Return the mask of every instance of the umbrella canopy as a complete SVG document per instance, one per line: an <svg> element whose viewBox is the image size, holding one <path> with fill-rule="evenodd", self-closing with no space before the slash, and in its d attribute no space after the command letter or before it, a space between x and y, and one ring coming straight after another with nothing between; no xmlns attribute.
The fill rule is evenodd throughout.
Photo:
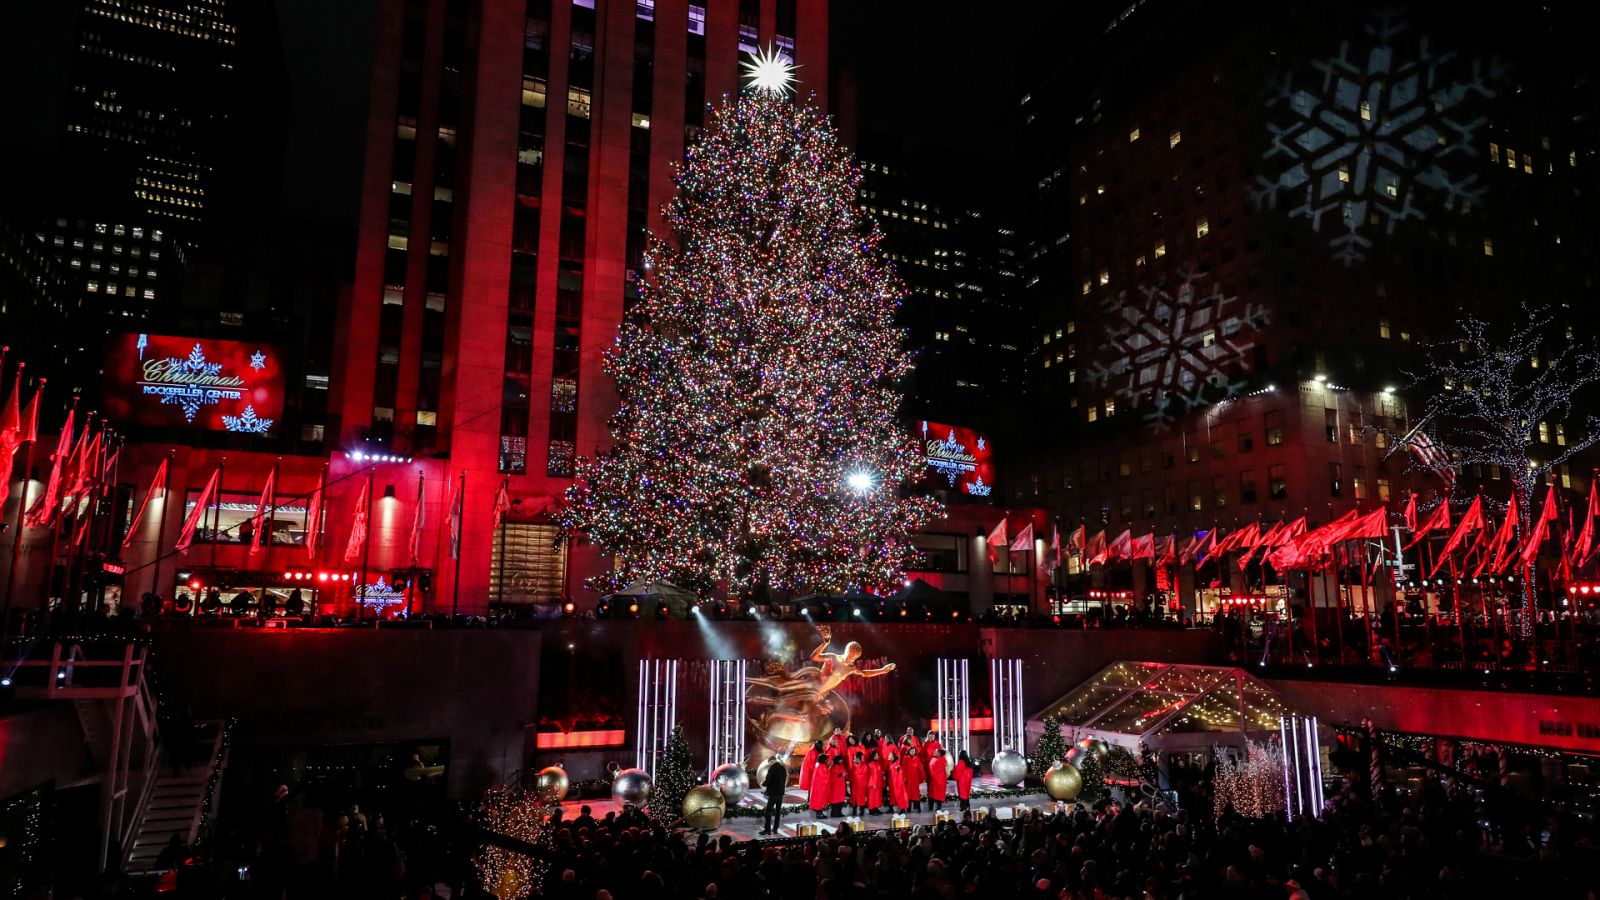
<svg viewBox="0 0 1600 900"><path fill-rule="evenodd" d="M604 596L603 600L620 599L626 601L636 601L640 603L666 603L672 614L685 614L697 601L695 593L664 582L637 581L616 593Z"/></svg>

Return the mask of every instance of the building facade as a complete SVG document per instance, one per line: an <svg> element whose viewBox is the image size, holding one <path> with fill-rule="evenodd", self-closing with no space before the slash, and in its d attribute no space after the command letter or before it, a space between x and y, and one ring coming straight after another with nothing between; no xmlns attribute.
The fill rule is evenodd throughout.
<svg viewBox="0 0 1600 900"><path fill-rule="evenodd" d="M1008 499L1046 504L1067 524L1162 535L1307 516L1313 526L1354 508L1436 494L1443 485L1393 446L1415 425L1426 397L1409 390L1428 344L1449 340L1468 312L1507 320L1525 302L1549 308L1558 325L1593 333L1582 313L1593 297L1592 217L1582 208L1596 187L1591 92L1562 47L1572 24L1547 8L1504 26L1485 4L1395 10L1360 4L1297 4L1263 14L1242 4L1144 3L1096 25L1068 64L1038 83L1022 103L1033 160L1027 278L1039 328L1029 353L1030 398L1046 436ZM1575 423L1529 423L1547 459L1560 451ZM1458 495L1480 478L1491 493L1505 472L1465 471ZM1586 474L1571 466L1553 476L1563 487L1587 489Z"/></svg>
<svg viewBox="0 0 1600 900"><path fill-rule="evenodd" d="M353 291L338 317L328 439L335 450L448 458L451 479L466 478L459 595L501 604L556 601L605 563L591 546L557 546L550 514L572 479L576 459L604 448L614 398L600 365L639 281L647 228L660 226L657 210L673 193L672 167L706 122L706 109L737 89L740 55L773 45L798 61L800 92L827 106L827 4L818 0L751 0L598 2L553 0L387 0L382 5L370 110L366 174ZM512 526L496 534L491 513L503 484L509 498ZM453 570L442 574L444 590L455 591Z"/></svg>

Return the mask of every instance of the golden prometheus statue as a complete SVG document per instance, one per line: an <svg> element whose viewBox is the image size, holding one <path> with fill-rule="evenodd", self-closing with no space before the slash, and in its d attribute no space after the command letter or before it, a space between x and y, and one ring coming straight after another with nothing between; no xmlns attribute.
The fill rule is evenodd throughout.
<svg viewBox="0 0 1600 900"><path fill-rule="evenodd" d="M753 770L769 757L789 758L796 750L803 755L812 743L826 739L836 732L848 735L850 728L850 710L844 698L833 692L853 676L868 678L883 676L895 670L893 662L876 669L862 669L856 664L864 652L858 642L849 642L842 653L827 652L831 642L831 627L821 625L818 629L822 641L809 657L812 664L787 673L780 664L768 663L764 677L748 679L746 705L752 709L764 709L759 716L750 720L757 740L747 764Z"/></svg>

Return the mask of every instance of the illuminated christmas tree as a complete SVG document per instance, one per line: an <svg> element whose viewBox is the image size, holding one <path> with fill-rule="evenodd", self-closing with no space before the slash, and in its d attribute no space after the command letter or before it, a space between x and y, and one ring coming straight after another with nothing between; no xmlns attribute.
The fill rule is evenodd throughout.
<svg viewBox="0 0 1600 900"><path fill-rule="evenodd" d="M671 233L651 239L639 301L626 317L606 364L620 395L610 450L580 464L562 524L617 556L618 566L596 587L605 588L643 579L744 598L769 590L841 591L894 585L915 555L908 536L938 510L931 500L901 497L898 490L920 467L915 442L900 420L900 381L913 366L894 319L902 287L878 253L879 233L855 206L860 172L822 113L788 98L788 65L769 55L752 64L753 83L714 113L700 143L691 148L664 217Z"/></svg>
<svg viewBox="0 0 1600 900"><path fill-rule="evenodd" d="M699 784L696 770L693 765L689 749L681 724L675 724L653 777L653 785L648 806L649 815L661 825L670 827L681 818L683 803L690 790Z"/></svg>

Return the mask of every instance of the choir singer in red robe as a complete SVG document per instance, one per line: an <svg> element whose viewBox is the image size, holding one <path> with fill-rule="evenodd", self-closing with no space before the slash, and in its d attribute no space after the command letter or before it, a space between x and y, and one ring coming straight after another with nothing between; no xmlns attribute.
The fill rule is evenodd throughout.
<svg viewBox="0 0 1600 900"><path fill-rule="evenodd" d="M947 795L947 760L943 750L936 747L927 767L928 780L927 784L930 807L935 810L941 810Z"/></svg>

